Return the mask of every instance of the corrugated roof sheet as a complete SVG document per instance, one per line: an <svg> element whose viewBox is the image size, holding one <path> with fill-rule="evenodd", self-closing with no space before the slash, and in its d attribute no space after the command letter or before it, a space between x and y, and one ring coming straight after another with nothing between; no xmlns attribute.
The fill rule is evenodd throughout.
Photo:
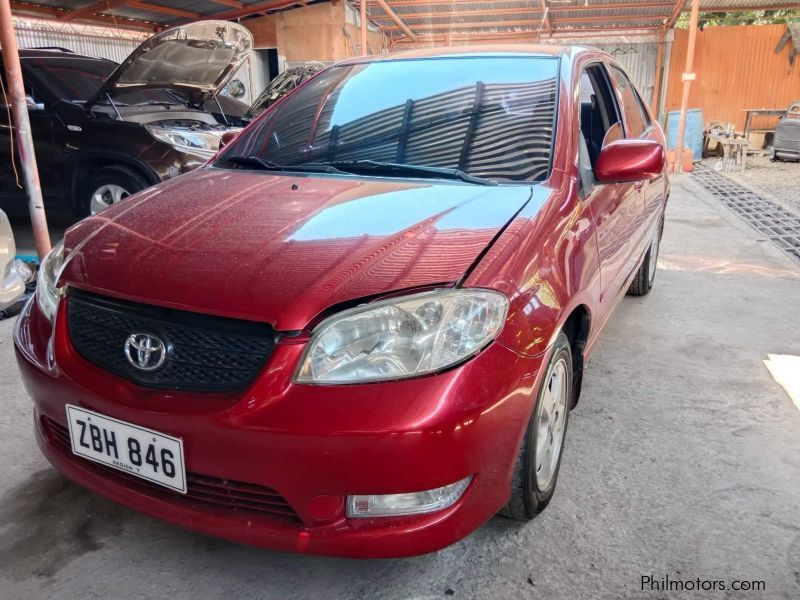
<svg viewBox="0 0 800 600"><path fill-rule="evenodd" d="M544 15L541 0L434 0L418 3L413 0L387 0L388 4L412 31L419 34L473 32L537 31ZM676 0L545 0L550 30L579 30L650 29L662 26L672 16ZM112 16L165 26L175 25L192 20L190 16L169 14L154 8L158 6L186 11L206 17L240 18L249 9L260 12L269 12L327 0L297 0L239 0L240 8L231 7L230 0L129 0L129 4L115 0L108 0L109 9L101 6L95 11L87 13L86 17L108 22ZM50 10L54 14L100 4L95 0L20 0L12 2L12 8L20 13L33 6L38 16ZM701 11L725 8L737 10L756 10L762 7L800 7L798 0L701 0ZM374 0L368 0L368 15L375 24L389 32L401 31L399 27ZM359 8L360 0L348 0L355 9Z"/></svg>

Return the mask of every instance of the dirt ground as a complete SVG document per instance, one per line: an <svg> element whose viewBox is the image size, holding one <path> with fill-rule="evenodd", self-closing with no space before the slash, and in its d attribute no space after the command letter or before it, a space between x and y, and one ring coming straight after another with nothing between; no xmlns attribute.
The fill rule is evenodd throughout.
<svg viewBox="0 0 800 600"><path fill-rule="evenodd" d="M735 172L725 173L740 183L749 187L758 192L764 192L795 211L800 213L800 162L771 162L768 156L748 156L745 172ZM719 159L715 157L703 159L704 165L713 169Z"/></svg>

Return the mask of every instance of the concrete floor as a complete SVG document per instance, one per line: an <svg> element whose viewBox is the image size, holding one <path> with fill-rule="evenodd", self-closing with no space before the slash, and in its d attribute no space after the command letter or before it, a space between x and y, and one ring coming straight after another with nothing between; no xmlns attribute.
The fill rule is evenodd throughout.
<svg viewBox="0 0 800 600"><path fill-rule="evenodd" d="M60 478L40 456L31 437L31 406L15 372L11 341L12 323L0 322L0 466L4 483L0 496L0 598L240 598L592 598L800 598L800 413L763 364L768 354L800 355L800 268L718 206L687 179L675 181L662 250L661 268L653 294L642 299L626 298L588 363L582 400L572 416L559 485L551 506L535 521L524 526L496 517L467 539L437 554L397 561L354 561L282 554L234 545L184 531L109 503ZM669 594L639 591L643 574L675 579L764 580L766 592Z"/></svg>

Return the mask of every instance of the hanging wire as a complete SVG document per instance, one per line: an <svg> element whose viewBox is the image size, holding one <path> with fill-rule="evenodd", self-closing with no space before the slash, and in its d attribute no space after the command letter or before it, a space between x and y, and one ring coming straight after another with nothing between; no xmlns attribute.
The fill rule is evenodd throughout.
<svg viewBox="0 0 800 600"><path fill-rule="evenodd" d="M16 184L19 189L24 189L20 182L18 171L16 166L15 153L14 127L12 121L11 108L7 96L3 78L0 76L0 89L2 87L3 101L6 107L9 128L10 150L11 161L12 167L15 177Z"/></svg>

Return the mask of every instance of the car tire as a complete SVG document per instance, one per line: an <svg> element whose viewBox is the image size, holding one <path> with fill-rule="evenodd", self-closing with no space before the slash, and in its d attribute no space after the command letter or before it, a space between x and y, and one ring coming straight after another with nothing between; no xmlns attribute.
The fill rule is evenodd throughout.
<svg viewBox="0 0 800 600"><path fill-rule="evenodd" d="M107 166L93 172L81 183L78 194L78 200L76 204L76 215L81 218L98 213L112 204L148 187L148 182L134 170L123 166Z"/></svg>
<svg viewBox="0 0 800 600"><path fill-rule="evenodd" d="M574 391L572 369L572 356L570 344L566 335L562 331L555 342L536 401L535 406L524 435L513 473L510 499L498 514L513 519L523 521L531 520L544 510L551 500L556 486Z"/></svg>
<svg viewBox="0 0 800 600"><path fill-rule="evenodd" d="M648 294L653 287L657 270L657 263L660 247L661 238L663 233L664 220L662 216L644 260L638 270L627 292L628 295L637 296L643 296Z"/></svg>

